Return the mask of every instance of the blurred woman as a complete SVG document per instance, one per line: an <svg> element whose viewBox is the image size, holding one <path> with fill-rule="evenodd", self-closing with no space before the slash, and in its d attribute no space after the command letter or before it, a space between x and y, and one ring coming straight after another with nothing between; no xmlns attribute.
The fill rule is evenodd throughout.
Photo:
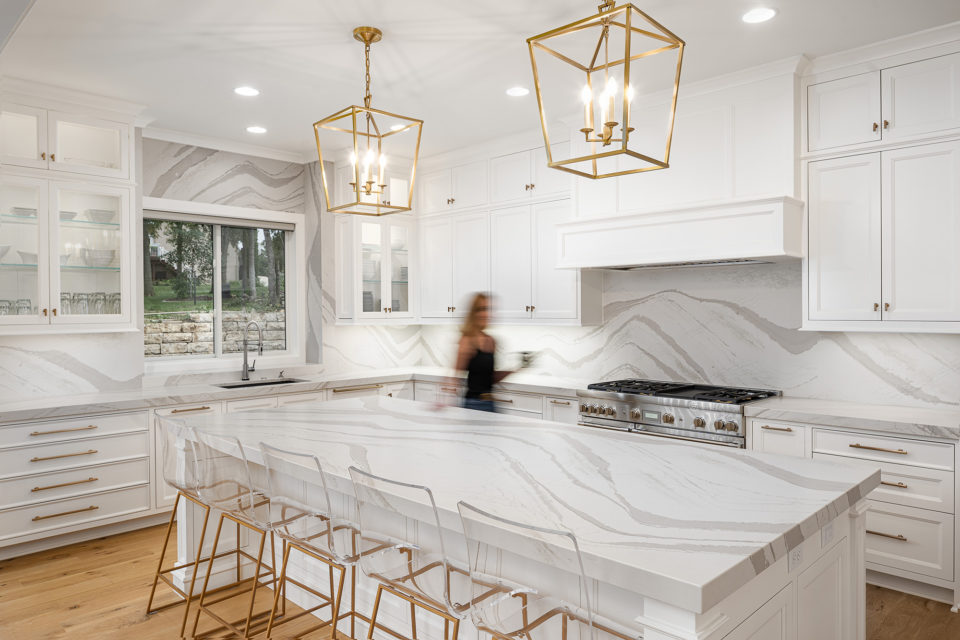
<svg viewBox="0 0 960 640"><path fill-rule="evenodd" d="M477 293L472 300L469 311L463 323L458 349L456 368L458 372L466 372L466 391L463 402L465 408L492 412L496 411L492 396L492 387L512 373L512 371L496 371L494 364L496 345L494 338L485 332L489 324L491 315L491 297L484 293Z"/></svg>

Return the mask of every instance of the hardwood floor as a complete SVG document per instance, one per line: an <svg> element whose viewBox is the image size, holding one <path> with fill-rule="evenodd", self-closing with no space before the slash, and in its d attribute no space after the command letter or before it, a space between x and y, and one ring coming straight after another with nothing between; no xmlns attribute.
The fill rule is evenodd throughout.
<svg viewBox="0 0 960 640"><path fill-rule="evenodd" d="M80 639L115 640L163 640L176 638L182 613L182 607L174 607L147 617L144 612L165 527L154 527L0 562L0 636L3 640ZM867 592L867 640L960 640L960 614L951 614L947 605L868 585ZM304 626L298 621L280 629L275 638L293 638ZM244 602L225 603L225 614L240 616ZM159 598L171 598L169 590L158 587ZM213 628L212 622L201 620L200 631ZM263 603L258 599L258 608L265 606L271 592L265 590ZM313 638L324 639L329 633L323 631L313 634Z"/></svg>

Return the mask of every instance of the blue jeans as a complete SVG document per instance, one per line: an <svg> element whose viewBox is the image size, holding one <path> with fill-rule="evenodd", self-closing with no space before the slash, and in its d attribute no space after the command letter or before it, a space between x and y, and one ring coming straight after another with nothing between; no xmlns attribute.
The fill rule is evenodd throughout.
<svg viewBox="0 0 960 640"><path fill-rule="evenodd" d="M479 398L463 398L463 407L469 409L495 413L496 409L493 401Z"/></svg>

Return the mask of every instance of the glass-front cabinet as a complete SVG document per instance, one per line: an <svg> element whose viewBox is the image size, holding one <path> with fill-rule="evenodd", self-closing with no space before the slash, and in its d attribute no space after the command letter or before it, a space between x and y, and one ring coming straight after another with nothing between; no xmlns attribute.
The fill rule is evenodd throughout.
<svg viewBox="0 0 960 640"><path fill-rule="evenodd" d="M414 316L414 303L411 292L414 232L413 221L408 215L392 215L379 218L341 214L338 218L338 241L343 245L337 247L338 277L338 300L353 301L345 307L338 307L338 319L351 321L401 319L405 321Z"/></svg>
<svg viewBox="0 0 960 640"><path fill-rule="evenodd" d="M131 321L130 295L131 247L130 211L132 196L130 188L71 181L54 181L31 177L4 175L0 182L0 328L29 325L78 325L107 327Z"/></svg>

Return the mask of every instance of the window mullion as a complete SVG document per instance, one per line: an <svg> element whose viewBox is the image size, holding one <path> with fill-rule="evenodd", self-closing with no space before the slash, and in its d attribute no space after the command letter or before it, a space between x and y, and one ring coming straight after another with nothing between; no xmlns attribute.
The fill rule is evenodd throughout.
<svg viewBox="0 0 960 640"><path fill-rule="evenodd" d="M222 273L221 264L222 256L221 225L215 224L213 227L214 249L213 295L214 307L213 319L214 353L216 358L222 358L222 344L223 340L222 329L223 324L222 319Z"/></svg>

